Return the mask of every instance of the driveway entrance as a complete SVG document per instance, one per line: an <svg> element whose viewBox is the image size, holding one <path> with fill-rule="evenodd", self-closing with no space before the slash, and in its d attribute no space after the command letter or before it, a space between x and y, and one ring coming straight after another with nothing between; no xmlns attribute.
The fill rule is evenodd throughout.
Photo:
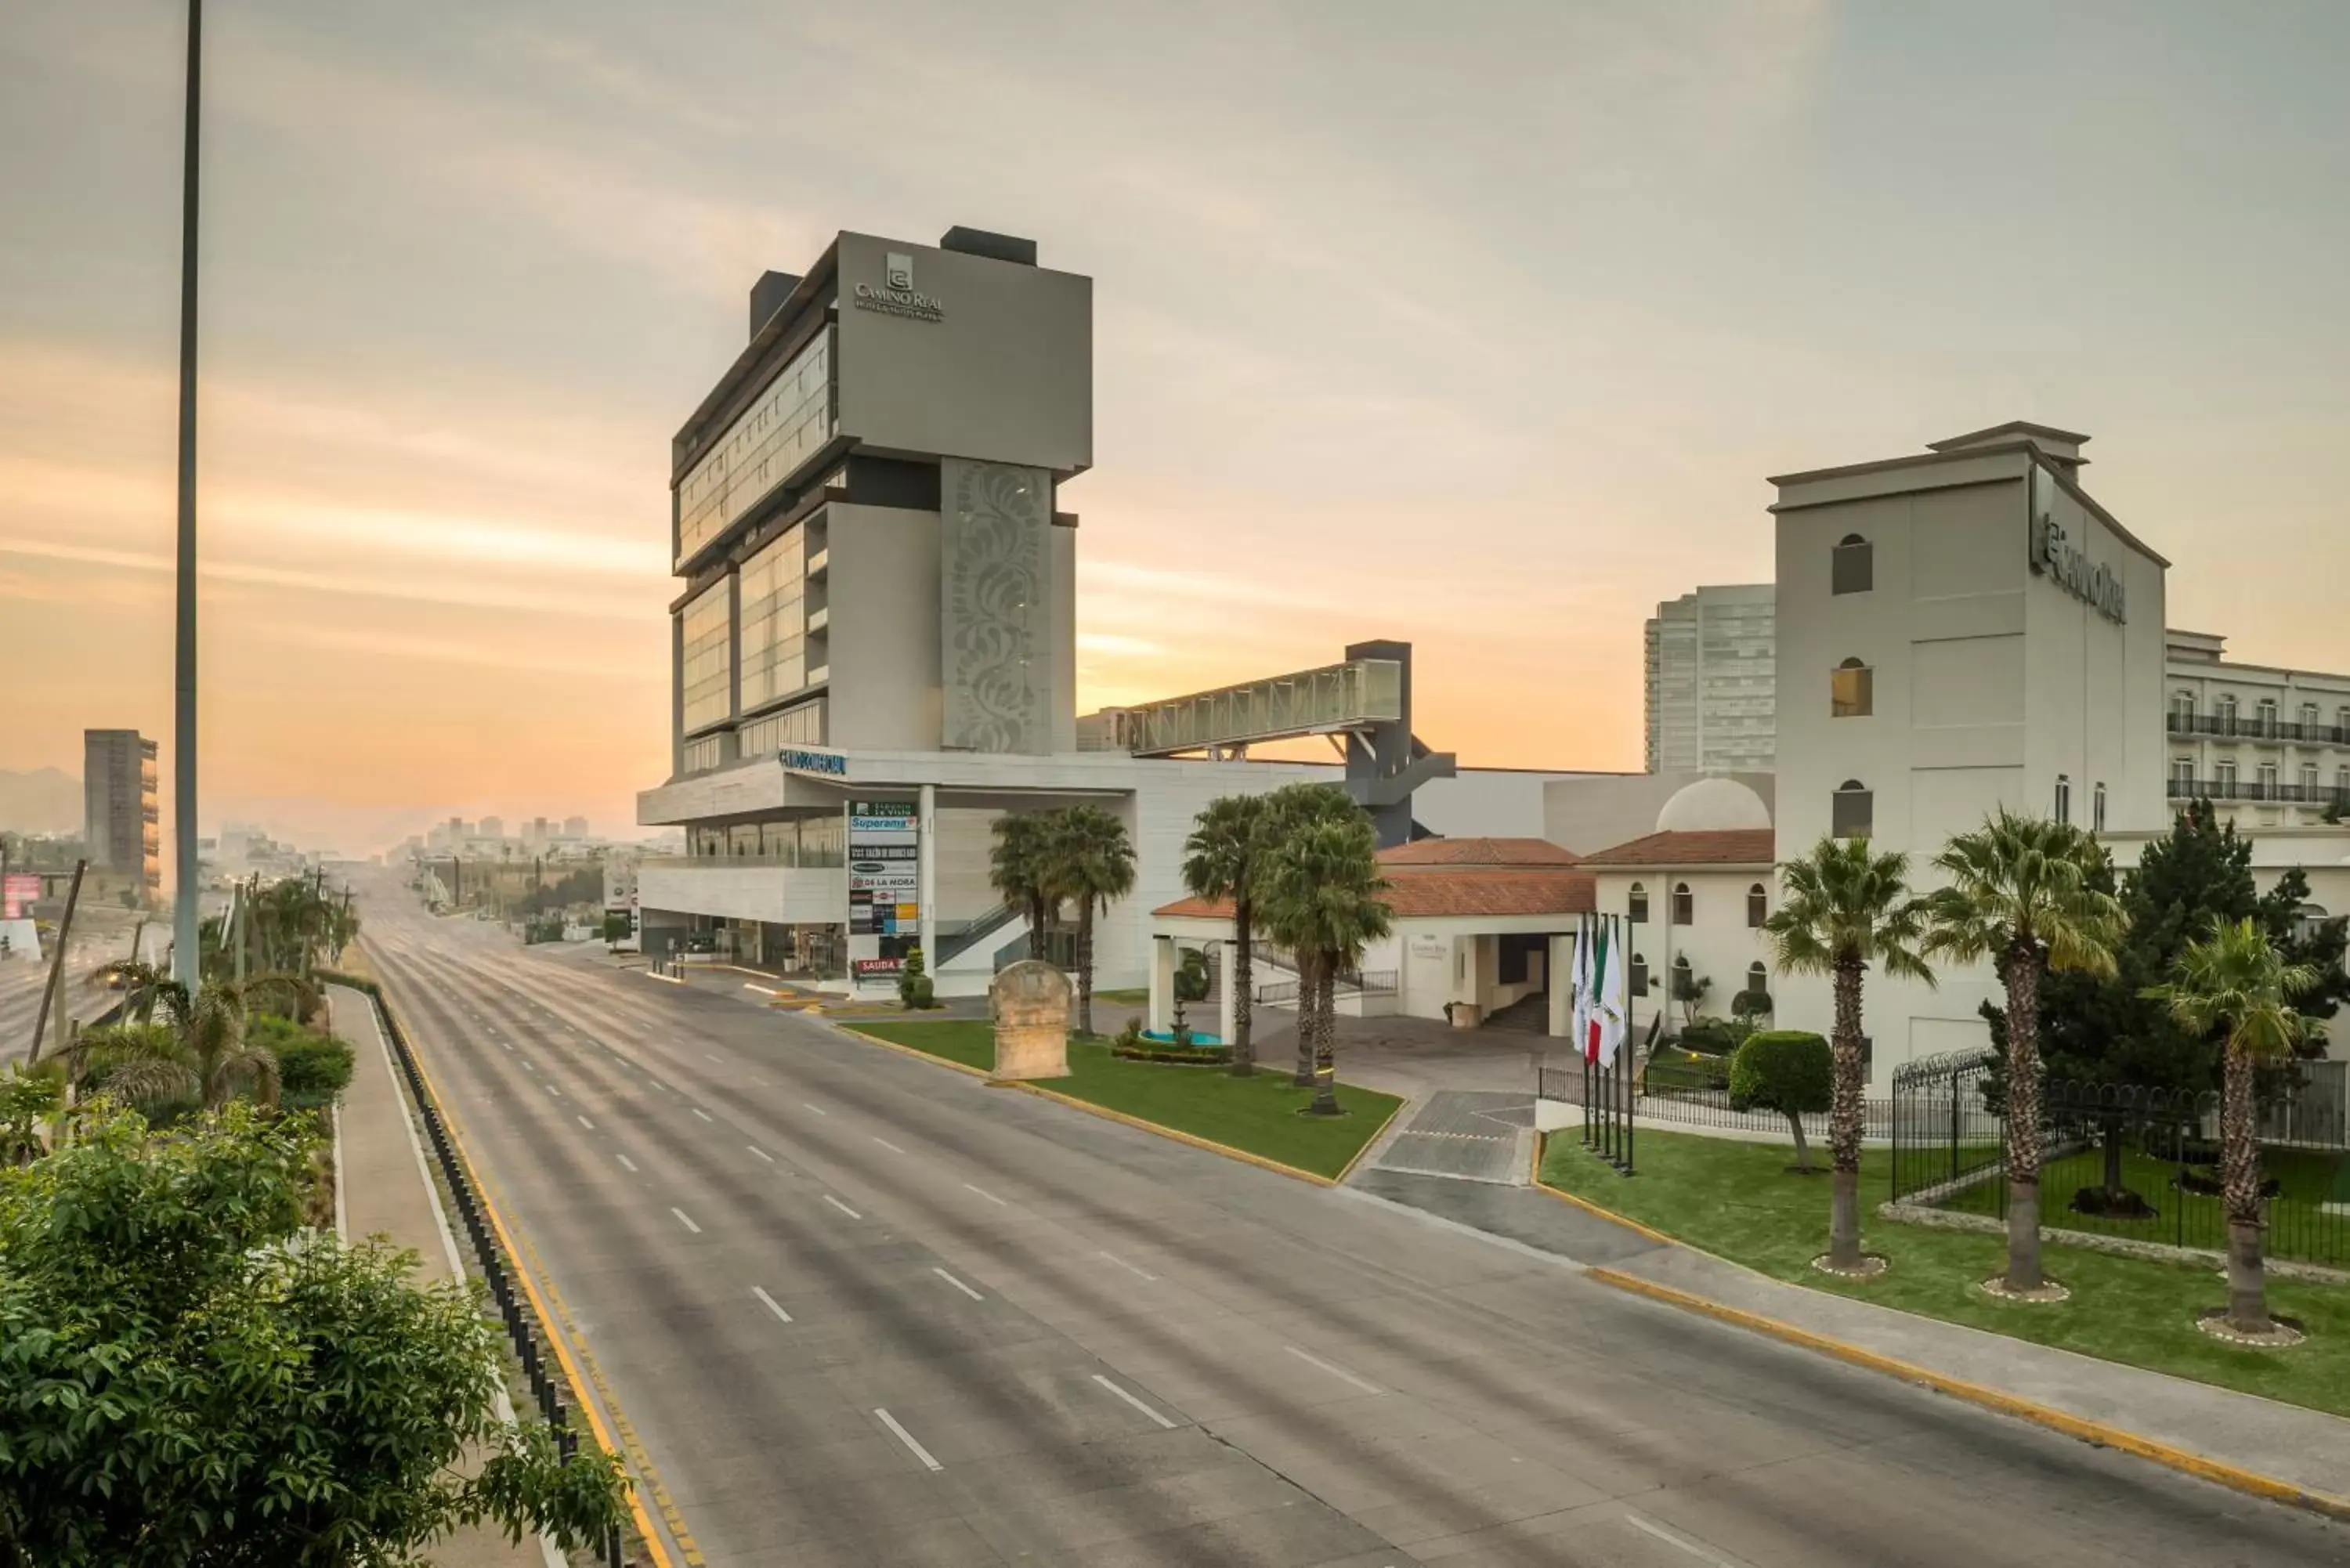
<svg viewBox="0 0 2350 1568"><path fill-rule="evenodd" d="M1405 1128L1388 1141L1371 1161L1371 1169L1515 1186L1526 1182L1533 1145L1535 1104L1529 1094L1449 1090L1437 1092L1416 1108Z"/></svg>

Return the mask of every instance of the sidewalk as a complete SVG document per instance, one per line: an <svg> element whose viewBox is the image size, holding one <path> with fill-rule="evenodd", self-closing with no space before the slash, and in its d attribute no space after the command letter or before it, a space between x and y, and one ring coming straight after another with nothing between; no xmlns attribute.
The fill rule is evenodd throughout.
<svg viewBox="0 0 2350 1568"><path fill-rule="evenodd" d="M1584 1263L1594 1279L1638 1293L1644 1283L1683 1293L1709 1306L1835 1342L1852 1359L1883 1358L1989 1394L1974 1400L1998 1409L2005 1400L2113 1431L2105 1441L2137 1438L2334 1500L2350 1499L2350 1421L2324 1413L1921 1316L1781 1282L1715 1256L1609 1220L1534 1187L1513 1188L1374 1171L1359 1174L1349 1186L1385 1200L1405 1204Z"/></svg>
<svg viewBox="0 0 2350 1568"><path fill-rule="evenodd" d="M341 1106L338 1182L349 1239L384 1232L421 1258L419 1278L429 1282L463 1276L456 1243L442 1214L390 1058L368 997L338 985L328 989L334 1032L355 1048L355 1074ZM434 1543L430 1555L443 1568L559 1568L565 1559L550 1546L536 1542L513 1544L496 1529L477 1526Z"/></svg>

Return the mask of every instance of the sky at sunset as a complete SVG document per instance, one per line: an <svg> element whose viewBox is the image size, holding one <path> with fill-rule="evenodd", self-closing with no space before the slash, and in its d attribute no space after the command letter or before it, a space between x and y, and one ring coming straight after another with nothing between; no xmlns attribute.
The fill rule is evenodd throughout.
<svg viewBox="0 0 2350 1568"><path fill-rule="evenodd" d="M2225 633L2239 658L2350 668L2343 601L2350 486L2350 5L1900 3L1028 4L212 0L207 25L202 469L203 824L255 816L317 843L368 850L443 815L584 815L613 832L667 768L668 440L743 340L746 289L763 267L798 272L842 227L928 242L956 223L1035 237L1045 262L1096 279L1096 468L1061 493L1080 515L1080 709L1327 661L1350 639L1413 641L1419 733L1471 764L1638 767L1642 618L1695 584L1768 578L1770 472L1881 457L2015 417L2091 432L2089 489L2172 562L2170 622ZM84 726L138 726L169 744L182 10L176 0L6 0L0 6L0 768L79 767Z"/></svg>

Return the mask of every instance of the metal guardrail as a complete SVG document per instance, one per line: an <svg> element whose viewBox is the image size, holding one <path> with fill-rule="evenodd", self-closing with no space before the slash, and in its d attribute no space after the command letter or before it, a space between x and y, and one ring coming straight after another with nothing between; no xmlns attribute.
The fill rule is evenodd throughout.
<svg viewBox="0 0 2350 1568"><path fill-rule="evenodd" d="M517 1284L520 1270L505 1253L488 1219L466 1168L448 1134L441 1112L401 1029L377 988L360 986L368 994L414 1100L429 1144L473 1246L477 1262L544 1420L554 1431L559 1453L567 1462L577 1451L579 1438L567 1401L541 1346L554 1338ZM608 1568L623 1568L621 1535L617 1528L607 1533L599 1556Z"/></svg>

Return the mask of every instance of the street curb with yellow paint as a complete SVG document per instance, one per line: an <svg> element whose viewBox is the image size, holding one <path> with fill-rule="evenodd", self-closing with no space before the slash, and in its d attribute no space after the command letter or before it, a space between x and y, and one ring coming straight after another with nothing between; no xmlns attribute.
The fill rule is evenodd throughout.
<svg viewBox="0 0 2350 1568"><path fill-rule="evenodd" d="M1587 1266L1585 1276L1612 1288L1739 1326L2097 1446L2113 1449L2249 1495L2293 1506L2334 1519L2350 1521L2350 1499L2320 1492L2001 1390L1931 1370L1836 1337L1603 1265ZM1541 1180L1539 1175L1547 1134L1537 1137L1533 1186L1553 1197L1657 1241L1711 1257L1717 1256Z"/></svg>
<svg viewBox="0 0 2350 1568"><path fill-rule="evenodd" d="M460 1162L473 1187L483 1210L515 1266L511 1272L523 1287L541 1323L549 1326L548 1343L570 1387L576 1406L586 1415L598 1445L608 1453L622 1451L603 1420L562 1334L553 1331L558 1318L550 1313L528 1271L521 1266L523 1254L466 1148L456 1120L411 1043L411 1054ZM632 1428L627 1447L628 1458L644 1475L690 1568L700 1568L703 1558L646 1454L634 1439ZM633 1483L628 1489L629 1505L639 1535L659 1568L673 1568ZM625 1423L626 1416L608 1388L604 1390L615 1419ZM388 996L378 997L388 1018L397 1017ZM587 1356L584 1342L579 1347L581 1357ZM402 1038L414 1039L402 1028ZM604 1386L599 1371L595 1382Z"/></svg>
<svg viewBox="0 0 2350 1568"><path fill-rule="evenodd" d="M1106 1106L1025 1081L996 1079L985 1070L897 1043L856 1028L853 1023L840 1023L835 1027L863 1041L985 1081L992 1086L1022 1091L1142 1130L1318 1186L1330 1187L1340 1185L1403 1106L1400 1101L1391 1110L1335 1179Z"/></svg>
<svg viewBox="0 0 2350 1568"><path fill-rule="evenodd" d="M2097 1446L2111 1448L2249 1495L2291 1505L2339 1520L2350 1521L2350 1499L2319 1492L1997 1389L1947 1376L1812 1330L1604 1266L1586 1268L1586 1276L1612 1287L1757 1332Z"/></svg>

